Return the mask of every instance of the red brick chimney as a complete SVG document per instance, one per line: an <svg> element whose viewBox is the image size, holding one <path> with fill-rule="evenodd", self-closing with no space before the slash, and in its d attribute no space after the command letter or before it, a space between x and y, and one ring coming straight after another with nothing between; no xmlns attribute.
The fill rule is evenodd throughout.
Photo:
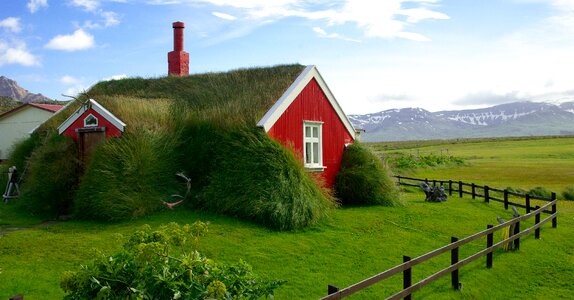
<svg viewBox="0 0 574 300"><path fill-rule="evenodd" d="M173 22L174 38L174 50L168 53L168 75L173 76L189 76L189 53L183 51L184 35L184 27L185 27L183 22Z"/></svg>

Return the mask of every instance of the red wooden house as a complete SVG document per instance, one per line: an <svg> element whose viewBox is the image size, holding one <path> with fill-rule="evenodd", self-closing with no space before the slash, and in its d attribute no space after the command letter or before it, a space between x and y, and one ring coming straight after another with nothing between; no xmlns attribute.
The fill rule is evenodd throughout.
<svg viewBox="0 0 574 300"><path fill-rule="evenodd" d="M327 186L332 187L340 167L342 155L346 145L353 143L355 138L355 131L350 121L346 116L315 66L307 66L298 77L257 124L265 130L269 136L287 146L292 146L303 162L306 169L311 172L321 172Z"/></svg>
<svg viewBox="0 0 574 300"><path fill-rule="evenodd" d="M93 99L90 99L68 117L58 128L59 134L67 136L73 139L78 143L79 155L80 160L84 162L94 147L106 138L115 137L120 137L124 131L126 125L109 111Z"/></svg>

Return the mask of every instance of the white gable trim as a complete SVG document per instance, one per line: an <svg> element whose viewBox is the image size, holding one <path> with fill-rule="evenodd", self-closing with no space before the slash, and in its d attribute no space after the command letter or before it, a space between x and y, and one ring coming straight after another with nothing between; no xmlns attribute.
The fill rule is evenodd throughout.
<svg viewBox="0 0 574 300"><path fill-rule="evenodd" d="M355 139L355 130L322 77L314 64L306 67L303 71L258 123L257 126L264 128L265 132L269 131L275 123L293 102L296 98L312 79L315 78L330 103L333 107L352 139Z"/></svg>
<svg viewBox="0 0 574 300"><path fill-rule="evenodd" d="M98 113L113 125L118 128L121 132L125 132L124 131L126 124L119 119L93 99L89 99L89 101L85 103L79 108L58 127L59 134L61 134L68 128L85 112L91 108Z"/></svg>

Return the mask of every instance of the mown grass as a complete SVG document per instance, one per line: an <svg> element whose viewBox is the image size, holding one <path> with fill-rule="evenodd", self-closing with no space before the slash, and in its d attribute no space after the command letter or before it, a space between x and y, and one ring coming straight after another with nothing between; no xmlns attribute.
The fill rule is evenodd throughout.
<svg viewBox="0 0 574 300"><path fill-rule="evenodd" d="M91 258L91 249L95 247L111 253L119 247L118 234L126 235L146 222L153 227L173 221L183 224L199 220L210 222L210 231L200 244L201 251L218 261L232 263L242 258L253 266L254 272L266 278L288 280L287 284L276 291L276 299L317 299L326 294L327 283L343 287L357 282L400 263L404 254L415 257L448 243L451 236L464 237L486 228L486 224L496 224L496 216L509 219L512 213L504 210L502 204L492 202L488 205L481 200L452 197L445 203L424 203L424 195L419 190L406 190L403 194L405 207L353 207L334 210L328 219L306 229L292 232L278 232L231 217L224 217L209 213L180 209L142 218L128 222L106 223L76 220L26 231L11 232L0 237L0 298L7 298L17 293L23 293L27 299L58 299L64 294L58 287L59 278L64 270L74 270ZM574 240L570 238L574 224L574 202L560 201L558 207L558 228L554 229L548 223L542 227L541 240L535 240L532 234L522 239L520 250L513 252L495 251L493 269L486 269L484 259L463 267L460 273L463 290L458 292L451 290L448 276L415 293L413 297L424 299L541 299L570 298L574 291ZM380 299L401 289L402 281L400 276L378 284L349 298L351 299ZM448 253L432 261L416 267L413 271L414 280L420 280L448 264L450 257ZM27 216L15 217L12 205L0 207L0 219L25 225ZM484 247L486 241L481 240L461 248L461 259ZM473 164L465 166L466 172L487 178L491 171ZM520 186L522 181L516 181L500 176L502 180L510 184L497 184L497 177L489 179L491 187ZM570 185L569 171L563 172L558 160L554 174ZM514 152L522 152L516 158L533 155L519 141ZM449 168L441 168L433 174L440 178L448 178ZM553 177L532 186L545 186L556 181ZM484 157L494 157L497 152L480 151ZM526 147L536 152L542 145L535 147L536 141L530 141L533 147ZM533 221L523 223L522 228L531 225ZM513 163L512 156L507 156L507 163ZM501 239L497 233L495 242ZM562 151L558 145L557 154Z"/></svg>

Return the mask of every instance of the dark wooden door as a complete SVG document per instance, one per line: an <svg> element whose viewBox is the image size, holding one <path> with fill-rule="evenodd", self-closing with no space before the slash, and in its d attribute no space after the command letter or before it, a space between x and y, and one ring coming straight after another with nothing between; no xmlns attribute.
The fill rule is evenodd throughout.
<svg viewBox="0 0 574 300"><path fill-rule="evenodd" d="M79 158L81 162L82 166L87 162L94 148L105 139L105 132L104 128L94 128L91 130L84 130L78 131L79 145Z"/></svg>

